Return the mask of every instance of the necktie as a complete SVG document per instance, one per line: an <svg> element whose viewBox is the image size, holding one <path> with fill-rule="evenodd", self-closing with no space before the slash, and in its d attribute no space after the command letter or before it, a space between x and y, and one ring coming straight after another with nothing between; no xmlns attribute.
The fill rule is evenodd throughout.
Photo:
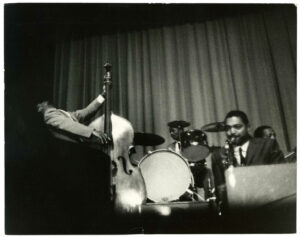
<svg viewBox="0 0 300 237"><path fill-rule="evenodd" d="M247 165L246 164L246 160L242 153L242 149L240 146L239 151L241 164L243 166Z"/></svg>

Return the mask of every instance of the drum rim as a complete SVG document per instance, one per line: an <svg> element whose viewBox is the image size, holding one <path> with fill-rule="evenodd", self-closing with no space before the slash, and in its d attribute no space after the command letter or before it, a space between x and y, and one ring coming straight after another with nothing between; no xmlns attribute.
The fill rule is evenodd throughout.
<svg viewBox="0 0 300 237"><path fill-rule="evenodd" d="M191 133L200 133L206 136L207 138L207 135L203 130L199 129L189 129L185 131L184 130L183 134L186 134L190 132Z"/></svg>
<svg viewBox="0 0 300 237"><path fill-rule="evenodd" d="M184 133L189 132L195 131L199 131L204 134L206 135L204 131L200 129L186 129L188 130L184 131Z"/></svg>
<svg viewBox="0 0 300 237"><path fill-rule="evenodd" d="M169 152L174 154L178 156L185 162L188 167L189 167L189 163L186 159L185 157L180 154L174 151L167 149L159 149L157 150L151 151L151 152L147 154L139 161L138 166L140 169L140 165L146 158L154 153L159 152Z"/></svg>

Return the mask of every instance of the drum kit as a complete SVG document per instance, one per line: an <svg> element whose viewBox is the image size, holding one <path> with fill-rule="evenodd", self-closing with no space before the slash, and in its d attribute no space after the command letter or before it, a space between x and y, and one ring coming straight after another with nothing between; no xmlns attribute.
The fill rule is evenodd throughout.
<svg viewBox="0 0 300 237"><path fill-rule="evenodd" d="M213 149L208 146L207 137L205 132L221 132L226 130L224 124L219 122L207 124L200 129L185 130L183 129L191 125L190 123L182 120L178 120L167 123L170 129L171 135L180 148L179 151L169 146L169 149L161 149L149 152L138 162L138 166L140 169L144 179L146 187L148 199L153 202L163 203L175 201L179 200L181 196L187 192L191 193L194 190L195 184L193 175L190 168L196 164L206 165L205 164L206 159ZM150 146L156 146L164 143L165 139L158 135L147 133L135 133L134 141L135 145ZM171 133L175 131L176 132L175 136Z"/></svg>

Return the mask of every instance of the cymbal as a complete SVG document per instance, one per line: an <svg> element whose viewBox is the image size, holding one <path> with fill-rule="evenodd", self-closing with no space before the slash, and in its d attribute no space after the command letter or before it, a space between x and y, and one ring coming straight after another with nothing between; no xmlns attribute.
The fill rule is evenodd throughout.
<svg viewBox="0 0 300 237"><path fill-rule="evenodd" d="M135 145L150 146L156 146L161 144L164 143L165 139L164 138L160 136L155 134L147 133L136 132L135 134L134 132L134 143Z"/></svg>
<svg viewBox="0 0 300 237"><path fill-rule="evenodd" d="M209 132L222 132L226 131L226 127L224 123L225 122L214 122L216 123L211 123L203 126L201 129L202 131Z"/></svg>
<svg viewBox="0 0 300 237"><path fill-rule="evenodd" d="M169 128L170 127L177 128L182 128L190 126L190 123L182 120L174 120L176 121L172 121L168 123Z"/></svg>

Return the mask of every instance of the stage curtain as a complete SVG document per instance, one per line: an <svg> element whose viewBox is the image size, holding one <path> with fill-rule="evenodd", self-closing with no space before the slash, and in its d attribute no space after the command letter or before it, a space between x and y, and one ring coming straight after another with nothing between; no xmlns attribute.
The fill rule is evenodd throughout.
<svg viewBox="0 0 300 237"><path fill-rule="evenodd" d="M77 27L66 25L57 30L55 60L54 104L62 109L73 110L84 107L102 91L104 67L105 62L112 63L113 97L113 109L115 113L128 119L133 125L135 131L153 133L163 136L167 142L155 148L165 148L172 140L169 135L167 123L173 120L185 120L191 123L190 129L199 129L206 124L223 120L227 112L234 109L244 110L248 115L251 125L251 133L259 125L270 125L275 129L280 146L284 152L296 147L296 9L285 7L233 16L226 16L199 22L191 22L183 24L165 25L113 32L102 32L92 27ZM223 145L225 133L208 133L209 145Z"/></svg>

